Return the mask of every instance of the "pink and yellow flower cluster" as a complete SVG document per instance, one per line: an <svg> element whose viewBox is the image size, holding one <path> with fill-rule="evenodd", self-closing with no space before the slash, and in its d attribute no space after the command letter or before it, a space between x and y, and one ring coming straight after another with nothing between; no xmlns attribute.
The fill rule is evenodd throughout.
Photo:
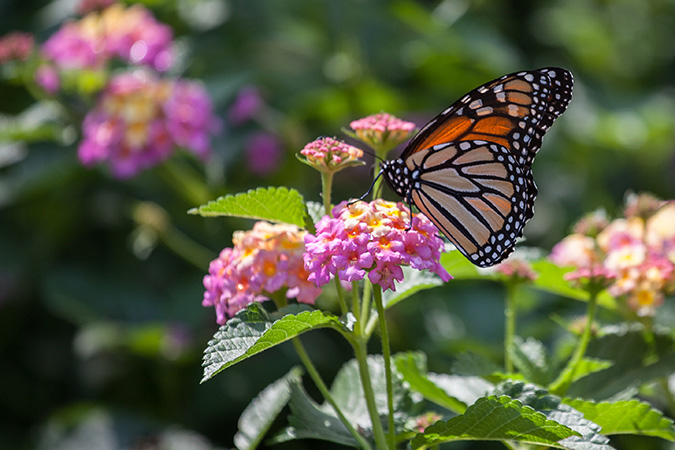
<svg viewBox="0 0 675 450"><path fill-rule="evenodd" d="M209 96L200 84L184 80L159 80L148 72L138 72L119 75L113 78L101 96L95 109L89 112L83 121L83 139L79 148L79 158L84 165L89 166L102 162L108 163L114 176L121 178L129 177L168 158L177 146L187 149L202 158L207 157L210 151L210 135L216 131L218 122L214 115Z"/></svg>
<svg viewBox="0 0 675 450"><path fill-rule="evenodd" d="M332 211L334 217L324 216L316 225L316 235L309 234L305 236L306 251L305 256L305 263L309 276L309 280L320 286L328 283L331 278L337 276L340 281L355 281L363 279L367 275L372 283L380 285L384 289L396 290L394 281L403 281L402 265L408 265L419 270L430 270L440 276L445 282L452 278L439 262L443 241L437 236L438 230L424 215L419 214L412 217L412 224L410 212L403 204L379 200L371 202L339 203Z"/></svg>
<svg viewBox="0 0 675 450"><path fill-rule="evenodd" d="M305 232L293 225L283 224L273 225L266 222L257 222L251 231L236 231L233 236L233 247L224 249L216 260L212 261L209 267L209 274L205 276L203 281L205 290L202 306L215 306L217 322L223 324L238 311L253 302L268 300L271 294L286 288L286 298L294 298L303 303L312 304L322 291L312 282L308 281L309 275L304 266L303 257Z"/></svg>
<svg viewBox="0 0 675 450"><path fill-rule="evenodd" d="M170 27L157 21L149 10L140 5L126 7L117 2L100 12L96 11L87 14L79 20L67 22L43 44L42 50L46 57L62 69L87 69L100 68L115 56L129 63L149 66L159 71L166 71L172 63L171 47L173 35Z"/></svg>
<svg viewBox="0 0 675 450"><path fill-rule="evenodd" d="M329 137L324 137L315 140L307 144L299 153L305 158L303 162L305 162L322 172L335 172L351 165L359 164L361 163L357 160L363 156L363 151L357 148L337 139Z"/></svg>
<svg viewBox="0 0 675 450"><path fill-rule="evenodd" d="M577 232L567 237L553 248L550 259L560 266L573 266L582 269L576 278L584 276L588 278L602 275L610 281L608 289L609 293L616 297L625 298L629 307L641 316L653 315L657 307L663 303L665 295L675 292L675 201L663 202L655 202L652 197L643 195L630 198L623 218L617 219L605 225L595 219L593 226L588 226L584 223L577 225L576 230L594 230L598 233L584 234ZM652 205L645 209L639 205Z"/></svg>

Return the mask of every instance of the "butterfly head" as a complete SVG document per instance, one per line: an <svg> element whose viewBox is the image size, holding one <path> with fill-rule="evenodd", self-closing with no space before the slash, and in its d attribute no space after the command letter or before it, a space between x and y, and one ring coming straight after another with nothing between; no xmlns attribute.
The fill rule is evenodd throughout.
<svg viewBox="0 0 675 450"><path fill-rule="evenodd" d="M403 198L409 201L411 192L415 185L417 180L417 171L415 170L411 171L402 158L394 160L390 160L382 162L381 170L387 183L391 189Z"/></svg>

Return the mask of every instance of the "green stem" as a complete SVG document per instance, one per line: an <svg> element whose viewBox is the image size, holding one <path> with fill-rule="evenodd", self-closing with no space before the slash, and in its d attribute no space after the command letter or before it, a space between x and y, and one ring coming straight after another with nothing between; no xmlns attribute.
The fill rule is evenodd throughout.
<svg viewBox="0 0 675 450"><path fill-rule="evenodd" d="M504 355L504 361L505 371L511 374L514 370L514 366L510 356L511 349L514 343L516 324L516 305L517 283L509 279L506 284L507 294L506 292L505 319Z"/></svg>
<svg viewBox="0 0 675 450"><path fill-rule="evenodd" d="M348 308L344 298L344 290L343 290L339 280L336 276L334 280L336 287L337 294L338 298L338 303L340 307L341 312L342 316L348 312Z"/></svg>
<svg viewBox="0 0 675 450"><path fill-rule="evenodd" d="M387 396L389 437L389 448L393 450L396 446L396 437L394 423L393 390L391 360L391 354L385 316L385 311L382 299L382 291L380 285L376 285L372 287L379 320L382 345L383 354Z"/></svg>
<svg viewBox="0 0 675 450"><path fill-rule="evenodd" d="M366 331L366 326L369 318L371 305L370 307L372 284L368 279L364 279L364 286L362 298L361 307L360 313L358 321L359 330L359 334L367 338L369 335Z"/></svg>
<svg viewBox="0 0 675 450"><path fill-rule="evenodd" d="M331 216L331 198L332 192L333 172L321 172L322 188L322 195L325 213L327 215Z"/></svg>
<svg viewBox="0 0 675 450"><path fill-rule="evenodd" d="M338 406L310 358L305 349L300 339L296 337L292 339L294 347L310 376L325 399L334 409L339 419L345 426L350 433L359 444L360 448L367 450L372 450L369 444L357 430L353 427L349 421L344 415Z"/></svg>
<svg viewBox="0 0 675 450"><path fill-rule="evenodd" d="M592 288L589 292L589 298L587 310L587 321L581 337L573 354L567 365L556 380L550 385L549 390L550 392L558 395L562 395L566 392L573 380L574 375L579 364L584 356L591 338L592 332L592 326L595 319L597 308L597 299L599 291Z"/></svg>
<svg viewBox="0 0 675 450"><path fill-rule="evenodd" d="M194 206L199 206L206 203L212 198L208 188L204 183L202 177L189 167L188 165L178 161L177 158L172 158L159 165L157 169L159 174L166 180L168 185L172 187L177 192L190 204Z"/></svg>
<svg viewBox="0 0 675 450"><path fill-rule="evenodd" d="M364 336L358 336L353 345L359 369L359 373L363 389L367 407L372 423L374 437L377 448L383 450L388 448L387 441L379 416L376 405L374 393L368 367L367 352L366 348L367 340Z"/></svg>

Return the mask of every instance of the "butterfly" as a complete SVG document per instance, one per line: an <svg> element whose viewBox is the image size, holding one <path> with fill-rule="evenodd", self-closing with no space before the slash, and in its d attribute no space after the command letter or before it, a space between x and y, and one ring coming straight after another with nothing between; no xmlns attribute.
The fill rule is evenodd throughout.
<svg viewBox="0 0 675 450"><path fill-rule="evenodd" d="M381 173L392 189L431 220L465 257L477 266L488 267L500 262L510 255L528 220L533 217L537 188L532 176L531 166L546 131L566 109L571 100L573 81L572 73L563 68L542 68L537 70L518 72L502 76L471 91L428 123L414 136L398 159L382 162Z"/></svg>

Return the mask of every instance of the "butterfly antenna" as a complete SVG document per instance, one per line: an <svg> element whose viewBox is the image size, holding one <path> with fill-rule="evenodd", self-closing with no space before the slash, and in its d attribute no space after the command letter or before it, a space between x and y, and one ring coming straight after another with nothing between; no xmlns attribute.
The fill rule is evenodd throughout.
<svg viewBox="0 0 675 450"><path fill-rule="evenodd" d="M367 191L360 197L357 199L350 202L349 201L349 205L353 204L359 201L362 201L372 192L376 182L383 174L383 173L382 169L380 171L374 179Z"/></svg>

